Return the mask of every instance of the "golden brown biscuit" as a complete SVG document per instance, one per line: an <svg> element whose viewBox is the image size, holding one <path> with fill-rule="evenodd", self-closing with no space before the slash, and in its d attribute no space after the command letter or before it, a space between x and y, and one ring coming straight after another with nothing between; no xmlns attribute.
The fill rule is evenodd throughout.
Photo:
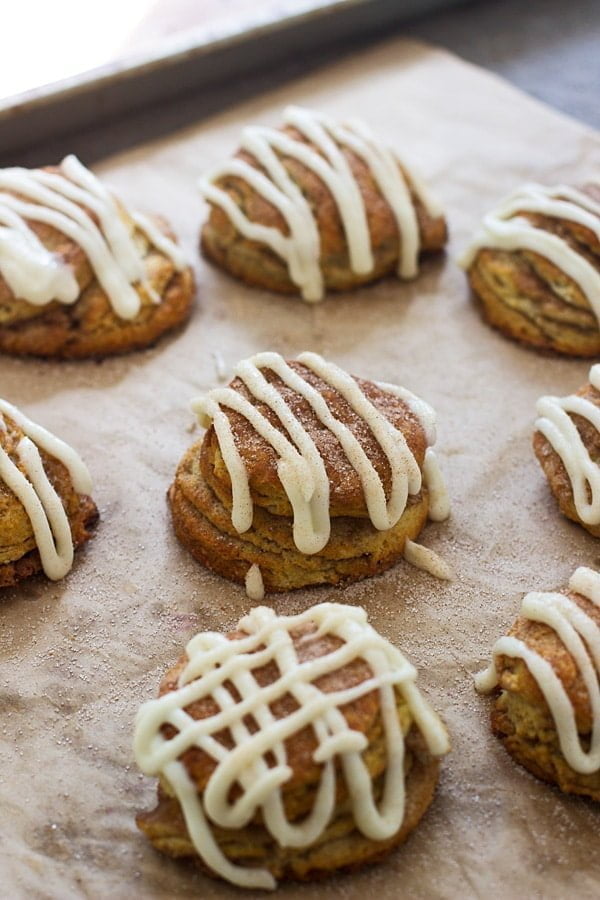
<svg viewBox="0 0 600 900"><path fill-rule="evenodd" d="M600 365L594 365L590 370L588 383L573 395L562 398L548 396L540 398L537 404L538 417L533 438L534 451L562 513L570 519L578 523L596 537L600 536Z"/></svg>
<svg viewBox="0 0 600 900"><path fill-rule="evenodd" d="M89 475L82 461L70 447L28 419L18 409L0 399L0 587L7 587L42 571L53 580L63 577L71 569L73 551L89 539L98 520L98 511L88 492L92 488Z"/></svg>
<svg viewBox="0 0 600 900"><path fill-rule="evenodd" d="M401 278L416 277L420 253L440 250L447 240L446 220L408 169L360 123L340 125L320 114L292 107L285 111L282 129L246 128L242 135L242 146L235 158L201 179L200 189L211 206L210 217L202 229L201 244L204 254L222 268L248 284L287 294L300 294L310 303L321 299L327 290L342 291L352 289L397 271Z"/></svg>
<svg viewBox="0 0 600 900"><path fill-rule="evenodd" d="M186 265L166 223L128 212L75 157L67 157L60 166L43 170L8 169L0 171L0 222L5 223L0 261L0 351L16 355L30 355L68 359L108 356L150 346L162 335L184 322L189 315L194 288L191 269Z"/></svg>
<svg viewBox="0 0 600 900"><path fill-rule="evenodd" d="M354 581L387 569L403 555L406 541L416 539L429 516L442 520L448 513L443 484L429 446L435 439L433 410L413 396L390 386L353 378L314 354L304 354L288 364L277 354L260 354L240 364L229 389L217 389L195 404L204 424L210 425L203 439L189 449L179 465L169 497L175 531L182 544L204 565L227 578L243 583L251 566L259 566L265 589L277 591L313 585ZM432 505L429 478L437 476L435 501Z"/></svg>
<svg viewBox="0 0 600 900"><path fill-rule="evenodd" d="M378 860L407 838L430 805L438 775L438 757L450 749L445 729L413 684L416 672L397 650L368 626L364 609L324 603L298 616L277 616L270 608L260 607L241 620L237 631L228 635L200 634L189 643L185 654L163 679L158 700L145 704L138 715L134 745L138 764L148 774L160 775L158 808L138 816L137 824L157 849L171 856L193 858L205 871L246 887L273 887L276 879L310 879ZM387 824L379 817L384 789L387 796ZM430 722L421 732L416 720ZM404 782L406 802L398 789Z"/></svg>
<svg viewBox="0 0 600 900"><path fill-rule="evenodd" d="M569 355L586 357L600 354L600 331L598 321L600 313L600 191L592 186L580 191L563 186L545 188L539 185L526 185L484 218L483 227L461 260L486 320L505 335L533 347Z"/></svg>
<svg viewBox="0 0 600 900"><path fill-rule="evenodd" d="M492 710L492 729L514 759L539 778L555 784L563 791L587 796L600 802L600 705L600 574L581 567L572 576L568 589L556 594L529 594L524 599L520 616L504 638L495 645L493 666L477 678L480 690L498 690Z"/></svg>

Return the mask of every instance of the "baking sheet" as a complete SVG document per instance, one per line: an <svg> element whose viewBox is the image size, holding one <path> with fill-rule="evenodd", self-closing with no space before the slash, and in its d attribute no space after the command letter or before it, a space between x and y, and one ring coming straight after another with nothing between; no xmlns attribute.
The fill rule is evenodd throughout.
<svg viewBox="0 0 600 900"><path fill-rule="evenodd" d="M0 164L15 165L19 154L37 155L43 142L60 139L86 129L98 129L103 124L113 127L115 119L146 108L155 112L158 104L180 100L182 93L198 97L198 118L214 111L214 93L227 84L240 83L253 74L284 69L301 61L305 68L310 57L329 48L330 55L346 41L380 36L412 17L465 2L461 0L258 0L199 0L156 0L134 28L129 20L112 22L106 61L97 65L102 56L102 33L95 35L93 56L86 44L88 70L70 72L74 60L80 60L77 22L71 23L66 54L62 45L54 46L54 59L36 59L35 46L24 58L24 68L6 63L0 77ZM25 43L11 21L2 36L9 46ZM24 76L32 88L6 95L6 84L17 84ZM65 76L47 83L42 75L62 72ZM92 13L85 25L93 33L97 24ZM94 146L94 161L104 153ZM61 16L60 7L53 10L55 19ZM34 165L45 164L38 158Z"/></svg>
<svg viewBox="0 0 600 900"><path fill-rule="evenodd" d="M402 383L435 405L439 421L438 452L454 504L449 522L429 525L421 540L444 555L458 571L455 582L443 584L403 563L381 577L341 590L319 589L272 597L275 608L290 613L327 598L365 605L374 625L401 647L419 668L422 687L450 726L454 752L445 761L435 803L407 845L377 867L315 885L280 887L284 898L439 898L517 896L521 898L596 897L600 875L599 808L583 800L565 797L517 768L488 732L488 702L475 694L470 675L486 662L493 642L515 618L523 591L562 586L577 565L600 566L600 543L560 516L529 448L535 401L541 393L568 393L584 381L590 363L540 356L506 341L480 322L454 259L484 210L522 180L582 182L600 170L600 143L593 133L442 51L395 40L165 140L112 159L97 168L131 206L168 214L195 262L199 287L196 311L188 329L147 352L102 363L67 364L0 359L0 393L79 448L93 473L103 522L67 580L55 585L40 580L3 593L0 614L1 667L0 896L14 898L236 898L241 892L156 854L134 827L134 813L154 803L154 781L137 773L131 750L132 722L139 703L154 695L160 677L195 630L230 628L250 604L242 590L202 570L174 540L164 497L177 462L192 439L189 398L217 384L217 359L229 366L253 352L271 347L287 356L312 348L359 375ZM317 107L338 116L361 116L417 163L447 210L452 238L447 256L426 262L420 280L405 286L392 279L314 307L243 287L198 259L195 250L203 208L192 186L200 171L234 149L240 126L250 121L277 124L280 107L291 102Z"/></svg>

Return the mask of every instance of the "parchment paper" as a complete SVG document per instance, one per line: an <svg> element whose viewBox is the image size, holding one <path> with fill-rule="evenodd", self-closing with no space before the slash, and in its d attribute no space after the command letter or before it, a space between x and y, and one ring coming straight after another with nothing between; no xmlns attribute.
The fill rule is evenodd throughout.
<svg viewBox="0 0 600 900"><path fill-rule="evenodd" d="M241 589L206 572L175 542L164 497L178 459L192 440L190 398L218 383L214 352L229 366L255 351L272 348L288 356L313 348L356 374L401 383L433 403L439 414L438 451L454 504L449 522L428 526L421 539L452 562L459 576L447 585L403 563L385 575L342 590L322 589L272 597L279 611L295 611L327 598L364 605L376 627L399 644L420 669L421 685L447 721L453 740L434 804L409 843L376 868L314 885L280 887L284 898L445 898L470 897L553 898L598 896L600 808L544 786L515 765L488 732L489 702L475 694L470 676L488 660L492 644L515 618L523 591L563 586L577 565L600 565L600 543L560 516L530 449L535 399L543 393L568 393L585 380L589 363L540 356L499 337L480 321L455 258L484 210L523 180L581 182L600 170L600 144L593 134L481 71L437 50L395 40L160 142L128 153L98 167L132 207L167 214L196 264L198 304L188 329L147 352L99 364L64 364L0 359L0 393L80 449L93 472L102 520L97 536L78 557L72 575L55 586L41 579L2 594L0 612L2 658L0 795L2 820L0 894L4 898L235 898L240 892L156 854L134 827L134 813L154 803L155 782L137 773L131 750L132 722L139 703L154 695L161 675L197 629L228 629L251 604ZM239 128L249 122L277 123L281 107L290 102L318 107L340 117L361 116L419 166L447 210L452 238L447 256L427 263L419 280L405 286L394 280L314 306L245 288L198 259L195 240L204 211L193 184L202 169L235 149Z"/></svg>

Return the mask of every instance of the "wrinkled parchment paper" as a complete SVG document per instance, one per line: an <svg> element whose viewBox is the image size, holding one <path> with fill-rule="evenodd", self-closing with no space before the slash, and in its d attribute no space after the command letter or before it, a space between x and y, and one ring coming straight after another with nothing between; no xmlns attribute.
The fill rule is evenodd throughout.
<svg viewBox="0 0 600 900"><path fill-rule="evenodd" d="M147 352L103 363L64 364L0 359L0 394L78 447L92 471L102 521L96 537L79 556L70 577L56 585L39 580L3 593L0 604L1 653L0 890L1 898L235 898L240 892L156 854L134 827L134 813L154 803L155 782L137 773L131 749L133 719L139 703L154 695L161 675L197 629L228 629L251 604L241 589L202 570L174 540L164 496L178 460L193 439L189 398L218 384L218 369L261 349L274 349L288 356L312 348L359 375L401 383L430 401L439 412L438 450L454 504L450 521L428 526L421 538L454 565L458 578L448 585L403 564L381 577L341 590L321 589L273 597L277 610L293 612L326 598L365 606L375 626L401 646L419 668L422 687L450 726L453 744L433 806L407 845L375 868L315 885L280 887L281 897L341 900L377 896L382 900L472 897L553 898L598 896L600 873L599 808L543 785L515 765L488 732L488 701L475 694L470 674L487 662L492 644L515 618L523 591L563 586L577 565L600 565L600 543L559 515L529 447L536 398L543 393L568 393L585 380L589 363L541 356L508 342L481 323L454 259L485 209L523 180L582 182L600 170L600 142L581 125L554 113L493 77L445 53L397 40L287 86L179 134L105 162L98 169L132 207L168 215L193 259L198 279L198 303L188 329ZM361 116L419 166L448 213L452 239L447 256L426 262L420 279L405 286L392 279L314 307L244 287L198 259L195 242L204 210L193 185L202 169L235 149L239 127L249 122L277 123L280 108L290 102L318 107L338 117Z"/></svg>

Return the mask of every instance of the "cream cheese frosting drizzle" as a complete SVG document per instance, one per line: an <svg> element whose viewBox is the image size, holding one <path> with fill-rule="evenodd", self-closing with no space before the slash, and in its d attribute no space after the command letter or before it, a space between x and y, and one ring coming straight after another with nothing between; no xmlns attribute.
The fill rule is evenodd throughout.
<svg viewBox="0 0 600 900"><path fill-rule="evenodd" d="M207 200L223 209L239 233L250 239L264 243L287 263L291 280L297 285L305 301L316 302L323 298L324 291L320 260L320 237L314 213L299 187L287 172L282 157L295 159L316 174L329 190L338 208L347 243L351 270L357 274L369 274L375 267L364 199L342 148L348 148L365 162L383 197L391 209L398 229L399 243L398 277L411 278L417 275L420 246L419 226L411 195L412 188L431 215L437 216L441 213L424 191L419 179L410 172L411 188L403 172L408 170L391 149L378 141L367 126L355 120L342 125L323 114L296 107L288 107L284 113L284 125L294 127L301 135L301 141L282 131L265 127L248 127L242 131L241 148L252 155L262 169L236 157L216 167L199 180L200 191ZM229 194L214 182L226 176L240 177L276 209L285 221L290 234L285 235L277 228L263 225L249 219Z"/></svg>
<svg viewBox="0 0 600 900"><path fill-rule="evenodd" d="M138 284L153 301L161 302L146 278L144 259L133 230L123 219L115 199L99 180L71 154L62 161L57 172L14 167L0 170L0 272L16 298L40 307L54 301L69 305L77 301L80 291L72 269L44 246L28 223L35 222L52 226L80 246L88 260L115 313L122 319L132 319L140 312L141 300L134 286ZM146 235L148 241L171 259L176 269L184 269L185 261L179 248L146 217L136 213L133 219L138 229Z"/></svg>
<svg viewBox="0 0 600 900"><path fill-rule="evenodd" d="M350 796L350 802L357 829L372 840L384 840L399 830L405 814L404 739L397 712L396 692L403 697L433 756L443 755L450 748L445 728L416 686L416 671L403 655L368 624L364 609L326 602L296 616L277 616L271 608L255 607L238 625L248 635L237 641L215 633L198 634L186 647L188 662L179 679L178 689L142 705L135 723L134 752L139 767L148 775L161 775L169 782L180 803L191 840L201 859L223 878L243 887L272 889L277 885L268 870L232 865L222 853L211 830L211 823L223 828L244 828L259 810L265 826L281 846L305 847L317 841L333 817L336 803L335 759L339 761ZM297 825L286 818L281 789L293 774L286 760L285 741L311 725L319 745L313 759L323 767L312 811ZM368 739L350 727L340 708L375 690L379 694L387 757L383 795L378 807L371 778L362 757ZM325 655L300 662L291 632L310 623L317 627L315 637L331 635L343 640L341 646ZM323 693L314 681L360 658L368 662L372 677L350 688ZM179 757L192 745L202 749L217 763L201 798ZM194 721L185 710L189 704L206 697L212 698L220 711L208 718ZM276 719L270 710L275 700L290 693L299 707L284 718ZM272 684L260 687L252 671L274 661L280 674ZM236 745L229 751L213 736L226 727ZM166 740L160 730L168 722L179 731L173 739ZM242 795L232 804L228 799L235 783L241 787ZM260 728L252 735L244 723L251 715ZM238 703L224 685L229 680L240 694ZM267 755L275 759L275 766L268 765Z"/></svg>
<svg viewBox="0 0 600 900"><path fill-rule="evenodd" d="M245 583L246 593L249 599L258 602L264 599L264 585L261 570L257 564L252 564L248 570L245 577Z"/></svg>
<svg viewBox="0 0 600 900"><path fill-rule="evenodd" d="M265 352L239 363L234 370L255 399L267 405L284 427L286 434L280 431L249 401L233 388L218 388L191 403L203 426L214 425L222 456L232 483L232 524L240 534L252 526L253 508L247 471L236 445L225 408L232 409L244 416L252 426L273 448L279 457L278 474L293 510L293 529L294 541L299 551L307 554L318 553L328 542L331 529L329 506L330 485L324 462L315 443L279 392L262 373L263 368L271 370L290 388L306 400L321 423L336 437L360 479L370 520L377 530L388 530L396 524L405 510L409 494L418 494L422 485L421 471L402 433L370 401L353 378L343 370L314 353L306 352L298 355L298 361L337 391L368 426L389 461L392 484L388 501L381 478L350 428L336 418L321 394L313 387L277 353ZM408 392L395 389L416 414L422 412L426 433L435 435L433 410ZM434 514L442 515L444 506L441 476L433 460L428 467L428 480L434 487Z"/></svg>
<svg viewBox="0 0 600 900"><path fill-rule="evenodd" d="M454 577L454 572L451 566L438 554L433 550L411 540L407 539L404 546L404 557L407 562L417 568L428 573L441 580L451 581Z"/></svg>
<svg viewBox="0 0 600 900"><path fill-rule="evenodd" d="M442 473L435 453L429 446L426 451L423 469L423 480L428 490L429 496L429 501L428 516L430 520L438 522L446 520L450 513L450 500Z"/></svg>
<svg viewBox="0 0 600 900"><path fill-rule="evenodd" d="M584 418L600 433L600 408L586 398L574 395L562 398L547 395L538 400L536 407L539 416L535 423L535 429L543 434L560 457L570 480L575 508L580 519L588 525L596 525L600 523L600 466L592 459L570 414L575 414ZM593 387L600 392L600 363L590 368L589 381Z"/></svg>
<svg viewBox="0 0 600 900"><path fill-rule="evenodd" d="M600 242L600 204L584 192L565 185L547 187L536 184L527 184L511 195L494 210L484 217L482 227L459 260L463 268L468 269L482 248L496 248L508 251L528 250L543 256L569 276L579 287L586 297L596 317L600 320L600 271L564 239L535 225L522 214L531 213L569 221L588 228Z"/></svg>
<svg viewBox="0 0 600 900"><path fill-rule="evenodd" d="M592 714L593 727L588 749L584 748L578 732L573 706L563 685L551 664L524 642L512 636L504 636L495 644L493 652L494 660L489 668L476 676L476 688L482 692L491 692L499 683L495 659L502 655L522 659L537 683L548 705L556 727L560 748L565 759L574 771L584 774L591 774L600 770L600 627L574 600L562 593L541 593L533 592L524 597L520 615L530 620L544 623L554 630L575 662L588 693ZM569 582L569 590L585 597L600 608L600 573L581 566L574 573Z"/></svg>
<svg viewBox="0 0 600 900"><path fill-rule="evenodd" d="M12 460L4 448L0 445L0 477L22 504L29 518L45 574L52 580L57 580L65 576L72 567L74 551L69 519L61 501L45 471L39 449L62 462L69 472L74 488L78 493L89 494L92 488L92 482L86 466L76 452L68 445L42 427L34 423L12 404L0 399L0 431L8 430L3 415L9 418L25 433L16 448L18 464Z"/></svg>

